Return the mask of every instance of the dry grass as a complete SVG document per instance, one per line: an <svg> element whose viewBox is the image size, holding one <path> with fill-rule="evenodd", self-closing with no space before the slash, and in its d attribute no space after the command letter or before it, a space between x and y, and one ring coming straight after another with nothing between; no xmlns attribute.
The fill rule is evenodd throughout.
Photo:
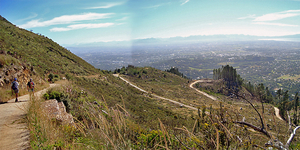
<svg viewBox="0 0 300 150"><path fill-rule="evenodd" d="M70 148L77 148L76 141L74 141L77 133L76 128L66 125L59 125L59 124L55 119L49 118L48 117L43 110L42 105L42 100L32 99L33 100L29 101L29 105L28 112L26 118L28 126L28 128L30 131L30 144L32 149L53 149L53 147Z"/></svg>
<svg viewBox="0 0 300 150"><path fill-rule="evenodd" d="M26 118L31 135L31 148L34 149L119 149L124 147L128 147L130 144L127 139L130 134L129 129L128 123L126 118L129 114L122 106L118 105L114 108L109 109L104 102L97 101L97 104L91 103L85 100L80 106L80 112L84 115L75 120L75 127L68 125L63 125L58 122L55 118L49 118L43 110L42 105L43 100L34 99L29 102L29 106L28 113ZM62 90L56 87L50 90Z"/></svg>
<svg viewBox="0 0 300 150"><path fill-rule="evenodd" d="M250 128L233 123L233 121L241 121L245 116L245 121L257 126L261 125L257 114L253 108L247 103L241 100L233 99L224 97L220 97L221 101L215 101L208 99L206 102L200 101L193 102L202 110L200 112L186 108L181 108L177 105L164 100L152 98L152 102L161 105L158 107L167 107L177 114L180 114L185 117L194 120L192 127L178 126L172 126L167 122L160 121L163 117L159 119L154 117L148 121L158 120L157 129L147 128L139 124L135 123L131 117L132 113L125 111L125 103L121 95L119 103L108 108L104 97L96 99L89 99L89 96L83 94L83 97L73 96L79 98L77 103L73 98L75 115L76 129L70 131L68 127L58 125L50 119L40 116L39 109L32 109L32 111L36 110L36 113L32 113L31 122L31 126L33 137L43 137L42 139L33 138L32 144L39 149L45 148L78 149L252 149L257 146L262 147L269 139L262 134ZM264 123L269 125L266 130L275 137L284 142L287 138L287 124L283 121L281 121L274 116L274 110L272 105L265 104L265 110L263 116ZM261 104L253 100L254 106L261 112ZM293 142L295 146L299 141L299 136L296 136ZM72 87L72 91L75 91L76 87ZM159 88L165 89L164 85ZM152 97L149 95L145 94L146 97ZM60 83L67 83L65 80ZM149 88L153 85L149 83ZM81 87L78 92L82 92Z"/></svg>

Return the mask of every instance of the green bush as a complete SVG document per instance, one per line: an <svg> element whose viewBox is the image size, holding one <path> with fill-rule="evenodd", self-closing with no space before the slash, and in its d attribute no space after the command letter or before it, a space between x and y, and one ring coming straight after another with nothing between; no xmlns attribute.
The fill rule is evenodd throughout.
<svg viewBox="0 0 300 150"><path fill-rule="evenodd" d="M59 80L58 78L55 78L51 81L55 82Z"/></svg>
<svg viewBox="0 0 300 150"><path fill-rule="evenodd" d="M49 94L47 93L46 92L43 96L43 97L45 100L49 100Z"/></svg>
<svg viewBox="0 0 300 150"><path fill-rule="evenodd" d="M62 100L60 99L63 95L64 94L57 91L52 91L49 95L50 100L51 99L55 99L59 101Z"/></svg>
<svg viewBox="0 0 300 150"><path fill-rule="evenodd" d="M55 73L54 78L59 78L59 76L60 75L56 74Z"/></svg>
<svg viewBox="0 0 300 150"><path fill-rule="evenodd" d="M48 78L53 79L54 77L54 76L51 72L48 76Z"/></svg>
<svg viewBox="0 0 300 150"><path fill-rule="evenodd" d="M72 75L71 75L67 73L65 76L67 80L71 80L73 78Z"/></svg>

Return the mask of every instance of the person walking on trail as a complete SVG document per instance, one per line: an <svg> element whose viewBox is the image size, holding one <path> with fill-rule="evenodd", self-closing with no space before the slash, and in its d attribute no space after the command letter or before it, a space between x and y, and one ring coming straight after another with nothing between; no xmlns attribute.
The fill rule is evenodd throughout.
<svg viewBox="0 0 300 150"><path fill-rule="evenodd" d="M11 87L12 91L12 95L14 92L16 97L15 102L18 102L18 98L19 88L18 89L19 83L17 82L17 78L14 78L14 82L13 80Z"/></svg>
<svg viewBox="0 0 300 150"><path fill-rule="evenodd" d="M27 84L27 88L28 92L32 92L33 95L34 93L34 87L35 85L32 79L32 77L29 82ZM31 93L30 94L31 96Z"/></svg>

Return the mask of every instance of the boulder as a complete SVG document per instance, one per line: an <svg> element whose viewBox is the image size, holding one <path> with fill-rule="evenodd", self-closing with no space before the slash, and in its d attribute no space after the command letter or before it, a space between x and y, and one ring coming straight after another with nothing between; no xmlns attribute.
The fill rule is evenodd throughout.
<svg viewBox="0 0 300 150"><path fill-rule="evenodd" d="M53 118L65 125L67 124L73 126L75 126L74 122L73 117L72 115L66 112L66 108L63 102L59 102L55 99L50 99L52 100L48 100L44 102L43 101L42 108L43 110L46 115L51 119L53 119Z"/></svg>

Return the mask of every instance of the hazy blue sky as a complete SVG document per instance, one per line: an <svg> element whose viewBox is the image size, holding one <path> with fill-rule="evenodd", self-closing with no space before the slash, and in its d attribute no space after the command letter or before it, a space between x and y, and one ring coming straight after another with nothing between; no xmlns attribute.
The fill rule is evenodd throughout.
<svg viewBox="0 0 300 150"><path fill-rule="evenodd" d="M132 39L149 38L164 38L180 36L201 35L232 34L240 34L262 36L276 36L300 34L300 0L126 0L63 0L0 0L0 14L14 24L22 28L45 35L64 46L72 46L97 42L116 41L127 41Z"/></svg>

